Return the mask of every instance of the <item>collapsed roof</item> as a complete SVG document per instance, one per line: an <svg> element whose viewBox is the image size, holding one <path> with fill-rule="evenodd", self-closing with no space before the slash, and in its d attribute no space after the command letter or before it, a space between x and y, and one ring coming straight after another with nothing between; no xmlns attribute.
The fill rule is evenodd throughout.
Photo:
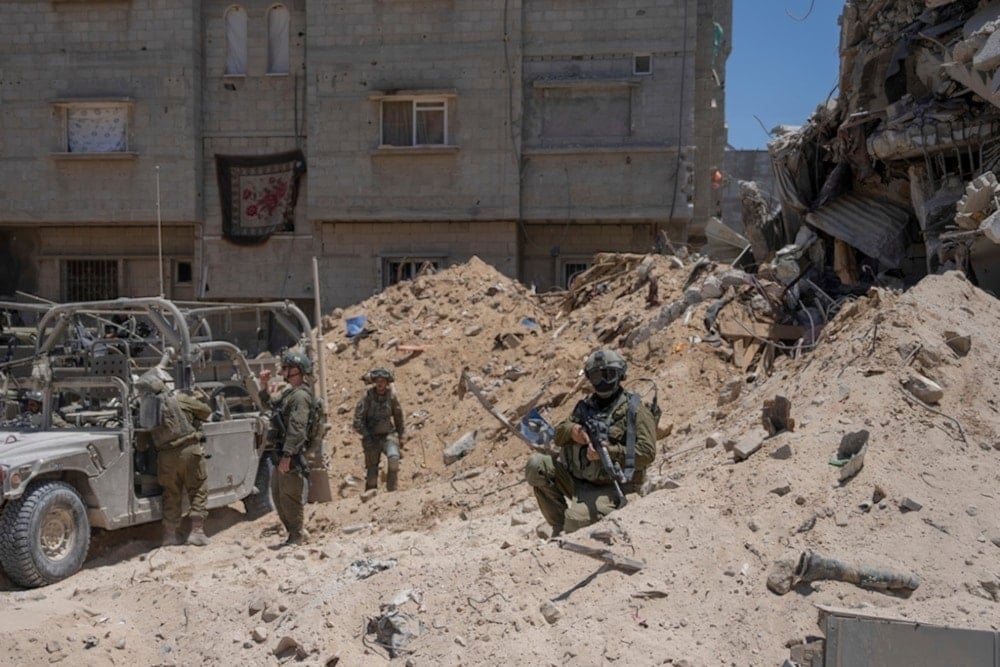
<svg viewBox="0 0 1000 667"><path fill-rule="evenodd" d="M768 263L783 246L820 243L821 265L832 266L839 286L865 286L894 279L908 285L927 274L959 269L982 288L995 292L1000 288L998 186L994 173L1000 162L1000 3L971 0L848 0L841 17L839 98L821 104L803 127L780 135L768 145L782 210L777 217L748 202L758 198L752 188L742 191L745 229L757 264ZM803 226L818 233L796 240ZM800 260L802 274L810 267Z"/></svg>

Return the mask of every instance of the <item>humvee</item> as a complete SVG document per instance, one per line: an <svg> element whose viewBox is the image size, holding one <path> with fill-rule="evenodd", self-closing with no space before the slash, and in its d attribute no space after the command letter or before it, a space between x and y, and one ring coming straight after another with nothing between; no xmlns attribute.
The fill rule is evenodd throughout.
<svg viewBox="0 0 1000 667"><path fill-rule="evenodd" d="M291 303L239 304L181 303L158 298L129 298L104 301L33 306L0 301L0 309L27 310L37 318L34 352L30 356L0 364L0 566L13 583L26 587L44 586L70 576L81 568L88 553L92 528L114 530L162 519L162 495L156 480L156 452L139 418L139 400L133 383L154 366L172 377L175 390L199 391L213 408L212 417L202 425L208 475L208 509L219 508L242 500L249 519L271 512L270 484L271 462L266 452L268 423L248 356L232 342L213 338L210 319L262 312L286 330L286 340L312 354L309 319ZM42 409L32 414L22 409L29 392Z"/></svg>

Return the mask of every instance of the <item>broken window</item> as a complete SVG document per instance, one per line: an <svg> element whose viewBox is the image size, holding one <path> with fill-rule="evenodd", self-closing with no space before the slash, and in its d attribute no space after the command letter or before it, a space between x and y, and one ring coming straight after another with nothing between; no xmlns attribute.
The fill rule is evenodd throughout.
<svg viewBox="0 0 1000 667"><path fill-rule="evenodd" d="M562 286L568 289L571 285L574 278L585 271L591 266L590 262L580 260L562 261L562 268L561 272Z"/></svg>
<svg viewBox="0 0 1000 667"><path fill-rule="evenodd" d="M648 75L652 73L652 56L649 54L636 54L633 59L633 74L638 75Z"/></svg>

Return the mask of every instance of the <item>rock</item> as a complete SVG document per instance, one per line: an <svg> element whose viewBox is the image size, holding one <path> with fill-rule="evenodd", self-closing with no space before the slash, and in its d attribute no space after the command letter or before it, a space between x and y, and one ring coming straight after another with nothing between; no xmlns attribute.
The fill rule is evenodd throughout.
<svg viewBox="0 0 1000 667"><path fill-rule="evenodd" d="M262 643L266 641L268 637L268 629L264 626L256 626L252 631L251 635L253 639L257 644Z"/></svg>
<svg viewBox="0 0 1000 667"><path fill-rule="evenodd" d="M261 613L261 620L266 623L269 623L277 619L280 615L279 611L275 606L268 605Z"/></svg>
<svg viewBox="0 0 1000 667"><path fill-rule="evenodd" d="M917 373L911 373L910 377L903 381L903 387L922 402L929 404L937 404L943 396L943 389L937 384L931 380Z"/></svg>
<svg viewBox="0 0 1000 667"><path fill-rule="evenodd" d="M472 430L464 434L443 452L443 458L445 465L449 465L459 460L475 449L476 445L477 430Z"/></svg>
<svg viewBox="0 0 1000 667"><path fill-rule="evenodd" d="M790 482L784 481L778 485L770 490L770 492L781 497L787 495L791 491Z"/></svg>
<svg viewBox="0 0 1000 667"><path fill-rule="evenodd" d="M791 590L795 576L795 568L798 561L787 559L782 559L774 562L768 576L766 585L769 590L777 595L785 595Z"/></svg>
<svg viewBox="0 0 1000 667"><path fill-rule="evenodd" d="M738 442L732 449L733 461L738 462L746 459L761 448L763 442L757 437L751 436Z"/></svg>
<svg viewBox="0 0 1000 667"><path fill-rule="evenodd" d="M250 617L260 612L266 608L266 602L261 599L256 599L250 603L248 610Z"/></svg>
<svg viewBox="0 0 1000 667"><path fill-rule="evenodd" d="M792 457L793 453L791 445L786 443L782 445L768 455L772 458L780 460L786 460Z"/></svg>
<svg viewBox="0 0 1000 667"><path fill-rule="evenodd" d="M740 396L744 383L743 378L736 378L727 382L720 392L717 399L717 405L720 406L733 402Z"/></svg>
<svg viewBox="0 0 1000 667"><path fill-rule="evenodd" d="M719 432L715 432L707 436L705 444L706 448L714 448L720 445L725 441L725 437L723 433Z"/></svg>
<svg viewBox="0 0 1000 667"><path fill-rule="evenodd" d="M945 341L948 346L954 351L957 356L962 357L966 356L971 349L971 337L966 334L949 330L944 333Z"/></svg>
<svg viewBox="0 0 1000 667"><path fill-rule="evenodd" d="M908 497L904 497L899 504L899 508L901 512L918 511L922 509L922 505Z"/></svg>
<svg viewBox="0 0 1000 667"><path fill-rule="evenodd" d="M794 431L795 421L790 417L791 403L786 397L777 394L773 399L765 400L763 405L762 414L762 424L769 435L775 435L784 431Z"/></svg>
<svg viewBox="0 0 1000 667"><path fill-rule="evenodd" d="M545 619L549 624L553 624L561 617L562 613L556 605L550 601L545 601L540 607L540 611Z"/></svg>

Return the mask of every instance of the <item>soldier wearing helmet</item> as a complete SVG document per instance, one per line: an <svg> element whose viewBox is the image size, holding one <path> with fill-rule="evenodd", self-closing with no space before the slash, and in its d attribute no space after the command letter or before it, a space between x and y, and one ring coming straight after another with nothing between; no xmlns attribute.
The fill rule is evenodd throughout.
<svg viewBox="0 0 1000 667"><path fill-rule="evenodd" d="M400 450L404 442L405 426L401 405L390 385L394 380L394 375L391 370L379 367L369 371L368 376L373 386L367 390L356 406L353 427L362 437L366 471L366 490L377 489L380 460L384 453L387 461L386 487L389 492L397 490L400 461Z"/></svg>
<svg viewBox="0 0 1000 667"><path fill-rule="evenodd" d="M208 498L206 458L199 426L211 415L211 409L204 401L186 392L169 390L163 379L164 369L156 366L143 374L136 382L135 386L140 399L139 410L140 425L147 429L156 453L158 483L162 488L163 545L178 545L182 543L179 533L184 498L188 501L191 530L186 539L187 544L206 547L210 542L204 531Z"/></svg>
<svg viewBox="0 0 1000 667"><path fill-rule="evenodd" d="M605 446L612 460L624 467L627 480L621 487L626 494L637 491L644 480L644 470L654 461L656 449L656 421L651 411L638 397L621 387L627 373L627 363L617 351L607 349L593 351L586 359L583 372L593 388L592 394L577 403L570 417L555 428L554 444L560 449L558 456L536 453L529 458L525 472L527 481L533 488L541 513L552 528L553 537L564 531L570 532L594 523L615 509L616 502L612 480L605 471L583 425L589 419L597 419L607 425L607 440Z"/></svg>
<svg viewBox="0 0 1000 667"><path fill-rule="evenodd" d="M42 428L44 416L44 397L41 391L33 390L28 392L26 396L24 416L31 428L37 429ZM50 417L52 426L58 428L70 426L56 410L52 409Z"/></svg>
<svg viewBox="0 0 1000 667"><path fill-rule="evenodd" d="M262 398L273 410L273 420L282 425L273 432L277 440L271 443L278 455L278 463L272 478L272 495L276 511L288 534L283 546L299 545L308 538L308 533L304 527L304 508L308 495L308 468L304 454L310 443L309 432L309 421L314 399L313 393L305 378L312 373L312 362L306 354L296 351L286 351L281 358L281 375L287 386L281 393L274 397L262 390ZM271 371L264 370L259 374L262 385L267 388Z"/></svg>

